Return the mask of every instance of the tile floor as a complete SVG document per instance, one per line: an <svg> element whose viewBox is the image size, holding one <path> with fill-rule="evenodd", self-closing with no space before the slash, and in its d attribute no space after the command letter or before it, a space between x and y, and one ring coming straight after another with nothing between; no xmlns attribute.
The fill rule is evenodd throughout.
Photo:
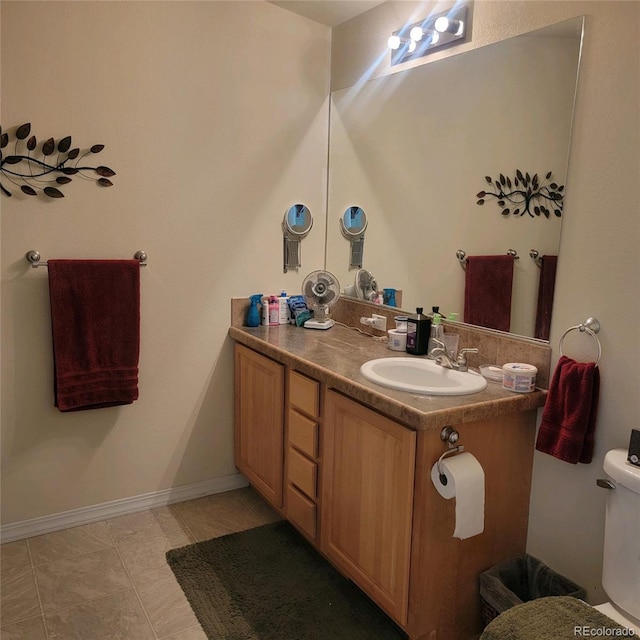
<svg viewBox="0 0 640 640"><path fill-rule="evenodd" d="M275 521L280 518L250 487L240 489L13 542L0 546L0 638L8 640L207 640L164 557L167 550Z"/></svg>

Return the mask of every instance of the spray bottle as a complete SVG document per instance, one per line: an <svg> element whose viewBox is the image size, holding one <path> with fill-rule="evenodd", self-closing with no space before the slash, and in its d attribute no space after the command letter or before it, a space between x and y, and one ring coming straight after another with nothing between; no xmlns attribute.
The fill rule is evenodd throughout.
<svg viewBox="0 0 640 640"><path fill-rule="evenodd" d="M256 327L260 325L260 313L258 308L258 304L260 304L262 299L262 294L255 294L250 296L250 302L246 318L246 326L251 327Z"/></svg>

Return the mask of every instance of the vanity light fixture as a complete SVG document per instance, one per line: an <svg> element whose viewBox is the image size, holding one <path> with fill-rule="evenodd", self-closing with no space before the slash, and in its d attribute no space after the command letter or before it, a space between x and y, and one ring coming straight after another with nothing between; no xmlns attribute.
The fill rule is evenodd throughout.
<svg viewBox="0 0 640 640"><path fill-rule="evenodd" d="M427 55L433 51L455 43L465 41L468 30L467 18L468 10L466 6L452 8L447 11L432 15L420 22L405 26L394 32L388 40L388 45L391 50L391 66Z"/></svg>

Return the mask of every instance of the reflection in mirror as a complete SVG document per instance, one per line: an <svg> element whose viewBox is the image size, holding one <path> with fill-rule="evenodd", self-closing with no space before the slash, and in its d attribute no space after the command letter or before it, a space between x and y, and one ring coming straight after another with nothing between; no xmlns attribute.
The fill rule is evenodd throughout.
<svg viewBox="0 0 640 640"><path fill-rule="evenodd" d="M366 214L362 208L355 206L350 206L344 213L340 220L342 234L350 241L350 257L349 264L351 268L362 268L364 248L364 232L367 226Z"/></svg>
<svg viewBox="0 0 640 640"><path fill-rule="evenodd" d="M378 287L376 279L371 272L363 268L361 268L356 271L353 285L347 286L343 294L371 302L376 302L378 295Z"/></svg>
<svg viewBox="0 0 640 640"><path fill-rule="evenodd" d="M297 269L301 266L300 247L300 240L307 235L311 228L313 223L311 212L305 205L299 204L294 204L286 210L282 224L283 232L283 271L286 272L291 269Z"/></svg>
<svg viewBox="0 0 640 640"><path fill-rule="evenodd" d="M469 255L503 255L512 248L525 257L533 247L542 256L558 256L561 218L555 215L507 215L494 203L477 206L477 193L487 187L486 176L515 176L517 171L544 178L550 170L557 185L566 185L568 154L583 22L582 17L332 93L331 100L328 213L330 219L356 201L377 223L367 230L367 255L363 266L375 273L380 287L403 289L403 309L440 307L444 315L463 312L465 273L455 253L460 247ZM514 268L510 332L534 337L540 270L535 260L517 260ZM336 226L327 224L326 266L343 282L351 282L348 249Z"/></svg>

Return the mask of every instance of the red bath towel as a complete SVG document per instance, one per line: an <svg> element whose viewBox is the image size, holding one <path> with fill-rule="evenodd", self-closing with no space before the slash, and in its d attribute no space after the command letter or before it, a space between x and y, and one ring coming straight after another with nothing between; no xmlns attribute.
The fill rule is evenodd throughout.
<svg viewBox="0 0 640 640"><path fill-rule="evenodd" d="M138 398L139 317L140 284L140 263L136 260L48 260L53 342L55 406L62 412L129 404Z"/></svg>
<svg viewBox="0 0 640 640"><path fill-rule="evenodd" d="M536 449L564 461L574 464L579 462L587 464L591 462L594 448L594 437L599 394L599 370L595 363L579 363L565 356L561 356L555 369L544 408L536 444Z"/></svg>
<svg viewBox="0 0 640 640"><path fill-rule="evenodd" d="M557 264L557 256L553 255L543 255L541 263L536 316L534 337L548 341L550 332L551 312L553 304Z"/></svg>
<svg viewBox="0 0 640 640"><path fill-rule="evenodd" d="M514 257L509 255L496 255L494 256L471 256L467 258L465 280L464 321L471 324L506 331L510 331L510 324Z"/></svg>

